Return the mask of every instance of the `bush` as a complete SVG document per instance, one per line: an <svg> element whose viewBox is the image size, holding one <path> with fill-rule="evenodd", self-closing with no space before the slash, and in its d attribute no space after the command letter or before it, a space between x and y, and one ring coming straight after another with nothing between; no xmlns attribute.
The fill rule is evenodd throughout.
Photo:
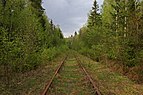
<svg viewBox="0 0 143 95"><path fill-rule="evenodd" d="M61 47L56 47L44 49L42 53L41 54L41 59L43 62L41 63L45 63L52 60L62 53L66 52L68 50L68 46L64 45L59 46Z"/></svg>

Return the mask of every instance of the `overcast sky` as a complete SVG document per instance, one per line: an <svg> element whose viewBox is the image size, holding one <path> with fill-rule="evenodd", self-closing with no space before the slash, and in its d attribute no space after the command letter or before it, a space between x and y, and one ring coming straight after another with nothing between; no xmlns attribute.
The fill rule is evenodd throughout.
<svg viewBox="0 0 143 95"><path fill-rule="evenodd" d="M47 13L48 18L52 19L55 25L60 25L61 30L62 30L65 37L67 37L73 34L74 34L74 32L79 30L87 21L87 16L89 12L90 11L93 4L93 1L95 0L43 0L43 6L46 10L46 15ZM100 6L103 2L103 0L97 0L97 1Z"/></svg>

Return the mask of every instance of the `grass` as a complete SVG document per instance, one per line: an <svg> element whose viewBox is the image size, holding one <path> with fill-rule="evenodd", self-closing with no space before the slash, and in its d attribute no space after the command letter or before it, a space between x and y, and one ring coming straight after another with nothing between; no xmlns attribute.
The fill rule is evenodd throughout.
<svg viewBox="0 0 143 95"><path fill-rule="evenodd" d="M143 85L140 85L135 83L125 76L124 76L119 73L115 72L109 68L109 67L104 64L98 63L84 56L78 54L83 65L96 82L96 83L100 89L100 90L103 94L104 95L143 95ZM44 88L46 83L50 80L54 72L57 68L62 60L64 56L62 54L61 56L57 58L53 61L52 62L38 68L38 69L25 73L21 74L17 74L13 76L10 82L11 83L13 83L8 87L3 84L1 80L0 83L0 95L39 95ZM94 95L93 90L89 82L85 76L83 72L79 67L72 53L71 53L68 58L66 62L60 72L56 77L53 84L52 83L52 88L50 88L50 95Z"/></svg>
<svg viewBox="0 0 143 95"><path fill-rule="evenodd" d="M17 74L14 77L13 75L11 82L10 80L11 85L10 87L6 87L4 84L0 84L1 85L0 88L0 95L40 95L40 94L43 90L45 86L45 85L48 81L49 80L50 80L57 67L63 59L64 57L64 55L62 55L60 56L54 60L50 62L46 62L48 63L44 65L35 70L33 70L29 72Z"/></svg>
<svg viewBox="0 0 143 95"><path fill-rule="evenodd" d="M125 76L122 75L116 72L114 72L110 69L104 64L99 63L95 62L88 58L84 56L80 55L79 55L82 61L82 62L88 71L98 83L99 85L99 87L101 91L104 95L113 95L111 94L116 95L143 95L143 85L141 85L137 84L129 79Z"/></svg>
<svg viewBox="0 0 143 95"><path fill-rule="evenodd" d="M72 58L74 57L70 55L60 72L56 77L54 80L54 82L52 86L52 87L49 92L50 94L51 95L94 95L93 90L90 84L86 78L83 72L80 67L79 67L75 58Z"/></svg>

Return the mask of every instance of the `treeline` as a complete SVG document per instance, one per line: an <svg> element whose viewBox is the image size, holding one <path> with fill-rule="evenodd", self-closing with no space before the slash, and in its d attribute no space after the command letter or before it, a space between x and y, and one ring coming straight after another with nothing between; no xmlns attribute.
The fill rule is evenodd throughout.
<svg viewBox="0 0 143 95"><path fill-rule="evenodd" d="M104 3L101 10L99 12L99 8L97 3L95 0L91 11L89 15L87 24L80 29L79 34L80 35L75 35L72 39L72 48L89 57L96 60L97 61L110 60L114 61L122 67L123 71L124 74L129 73L132 71L134 75L137 80L142 79L143 81L143 0L104 0ZM135 70L133 69L136 68Z"/></svg>
<svg viewBox="0 0 143 95"><path fill-rule="evenodd" d="M17 72L21 72L29 70L34 69L39 65L43 63L45 63L49 60L51 60L66 48L64 45L63 47L64 41L62 32L59 27L54 25L52 21L48 19L44 12L44 10L42 6L41 5L42 0L0 0L0 66L1 70L0 71L4 70L5 74L4 76L6 76L9 72L13 71Z"/></svg>

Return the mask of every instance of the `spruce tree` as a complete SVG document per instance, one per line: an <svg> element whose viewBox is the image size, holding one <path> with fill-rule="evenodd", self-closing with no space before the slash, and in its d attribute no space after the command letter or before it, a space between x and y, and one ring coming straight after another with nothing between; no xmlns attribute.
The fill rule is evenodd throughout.
<svg viewBox="0 0 143 95"><path fill-rule="evenodd" d="M91 11L90 12L88 19L88 27L97 26L95 25L100 25L101 23L101 17L99 11L99 7L96 0L95 0Z"/></svg>

